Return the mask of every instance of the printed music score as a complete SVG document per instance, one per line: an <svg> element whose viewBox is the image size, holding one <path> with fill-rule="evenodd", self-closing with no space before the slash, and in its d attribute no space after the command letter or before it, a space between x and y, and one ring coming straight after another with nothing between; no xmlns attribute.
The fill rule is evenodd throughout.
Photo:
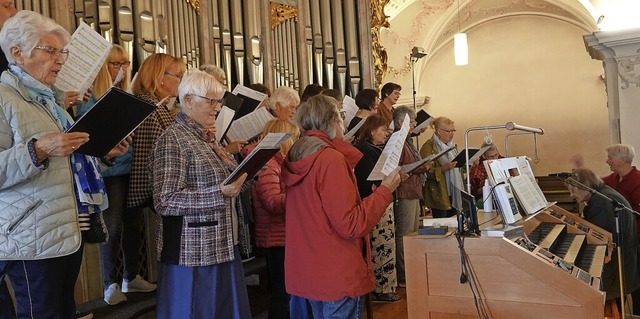
<svg viewBox="0 0 640 319"><path fill-rule="evenodd" d="M69 56L58 75L56 83L56 87L63 91L80 91L79 100L82 100L84 93L90 87L111 50L112 44L99 34L92 29L85 23L80 23L78 27L72 36L69 43L66 48L69 50Z"/></svg>

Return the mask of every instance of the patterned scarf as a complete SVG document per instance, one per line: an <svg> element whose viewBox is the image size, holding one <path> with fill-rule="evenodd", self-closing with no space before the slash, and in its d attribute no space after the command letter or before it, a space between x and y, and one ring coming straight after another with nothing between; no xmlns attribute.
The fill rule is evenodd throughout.
<svg viewBox="0 0 640 319"><path fill-rule="evenodd" d="M215 138L215 132L211 130L206 129L199 124L185 113L181 112L176 116L176 122L184 126L192 129L199 135L198 137L209 144L216 154L226 165L230 172L234 171L238 165L231 154L226 151Z"/></svg>
<svg viewBox="0 0 640 319"><path fill-rule="evenodd" d="M445 172L445 175L447 186L448 193L451 198L451 203L454 208L460 209L462 208L461 197L461 192L460 192L463 188L462 176L459 168L455 168ZM442 151L450 147L455 146L452 141L445 144L440 140L438 136L434 132L433 138L439 151ZM451 161L455 158L458 153L459 152L455 149L440 157L441 165Z"/></svg>
<svg viewBox="0 0 640 319"><path fill-rule="evenodd" d="M71 169L73 173L76 199L79 213L92 213L102 211L108 208L108 200L104 183L99 165L96 158L77 153L70 154ZM58 125L65 131L71 127L71 123L66 113L55 101L55 96L53 90L35 79L19 67L15 65L11 65L10 70L19 80L19 82L23 85L28 96L32 99L43 105L57 122Z"/></svg>

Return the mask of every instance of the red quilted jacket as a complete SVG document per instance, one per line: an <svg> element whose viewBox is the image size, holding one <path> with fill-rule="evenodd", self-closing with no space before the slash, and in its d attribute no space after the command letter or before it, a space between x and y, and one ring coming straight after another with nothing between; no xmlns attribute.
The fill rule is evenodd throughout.
<svg viewBox="0 0 640 319"><path fill-rule="evenodd" d="M261 172L256 183L252 189L252 198L254 207L255 225L255 240L258 247L285 247L285 204L286 198L284 186L281 180L281 168L284 161L282 153L278 153L267 163L265 171Z"/></svg>

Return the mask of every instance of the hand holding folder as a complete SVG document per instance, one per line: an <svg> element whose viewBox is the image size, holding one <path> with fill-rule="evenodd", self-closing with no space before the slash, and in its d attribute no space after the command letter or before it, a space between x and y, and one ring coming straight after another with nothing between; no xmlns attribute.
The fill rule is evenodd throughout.
<svg viewBox="0 0 640 319"><path fill-rule="evenodd" d="M97 157L104 157L116 146L129 135L155 110L156 106L135 96L114 87L112 87L97 101L95 105L76 122L67 132L84 132L90 134L90 140L78 148L75 152Z"/></svg>

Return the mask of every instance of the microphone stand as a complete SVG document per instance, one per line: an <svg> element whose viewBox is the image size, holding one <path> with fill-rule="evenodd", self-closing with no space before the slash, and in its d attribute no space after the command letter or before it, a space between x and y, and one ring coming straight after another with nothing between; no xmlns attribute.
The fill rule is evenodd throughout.
<svg viewBox="0 0 640 319"><path fill-rule="evenodd" d="M601 193L594 189L587 186L573 178L570 177L565 179L565 183L576 187L607 200L613 205L614 216L615 220L615 236L616 234L615 242L617 254L620 295L622 314L622 319L625 319L625 301L624 303L625 296L623 283L622 260L622 252L621 248L622 242L622 234L620 230L620 212L624 210L631 212L633 214L640 215L639 213L627 207L616 200L615 199Z"/></svg>

